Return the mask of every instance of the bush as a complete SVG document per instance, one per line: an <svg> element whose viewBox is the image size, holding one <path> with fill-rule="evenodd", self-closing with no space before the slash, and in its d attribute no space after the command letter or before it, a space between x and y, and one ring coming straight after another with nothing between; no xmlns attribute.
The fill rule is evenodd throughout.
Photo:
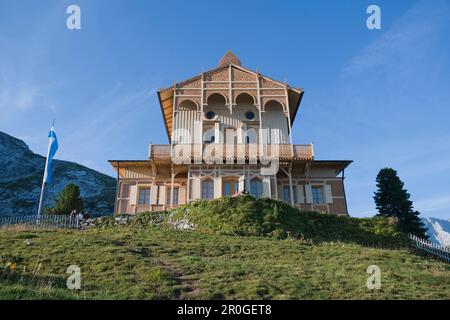
<svg viewBox="0 0 450 320"><path fill-rule="evenodd" d="M406 238L398 231L396 223L390 219L382 217L368 218L363 219L312 212L302 211L283 202L268 198L256 199L249 195L242 195L237 197L225 197L209 201L201 201L183 206L172 211L169 216L172 221L186 219L196 226L196 230L211 233L244 236L270 237L284 239L288 237L307 238L316 241L333 241L354 242L364 244L388 246L397 246L406 244ZM163 224L169 225L167 218Z"/></svg>

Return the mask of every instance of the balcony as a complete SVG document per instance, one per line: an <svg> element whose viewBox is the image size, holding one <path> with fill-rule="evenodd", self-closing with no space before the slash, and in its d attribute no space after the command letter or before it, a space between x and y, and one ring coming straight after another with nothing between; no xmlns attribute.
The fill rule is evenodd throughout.
<svg viewBox="0 0 450 320"><path fill-rule="evenodd" d="M174 152L178 151L178 158L187 161L190 159L203 158L211 158L215 159L219 158L233 160L256 160L260 159L262 155L269 158L277 157L281 160L312 160L314 156L314 149L312 144L304 145L279 144L275 145L264 145L261 152L259 144L239 144L231 145L210 143L212 144L179 144L174 148ZM149 144L149 158L155 160L171 160L171 145L161 145Z"/></svg>

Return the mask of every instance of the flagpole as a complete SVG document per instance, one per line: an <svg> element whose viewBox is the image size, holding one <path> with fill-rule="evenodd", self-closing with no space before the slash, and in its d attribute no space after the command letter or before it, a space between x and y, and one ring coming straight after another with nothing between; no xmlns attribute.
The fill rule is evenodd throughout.
<svg viewBox="0 0 450 320"><path fill-rule="evenodd" d="M40 197L38 210L37 217L39 218L41 214L42 210L43 201L44 197L45 187L45 181L42 182ZM45 173L44 175L44 180L45 178Z"/></svg>
<svg viewBox="0 0 450 320"><path fill-rule="evenodd" d="M45 163L44 173L42 183L40 197L37 216L39 218L42 213L44 196L45 191L46 175L47 177L48 160L49 156L51 147L51 139L49 139L48 149L46 158ZM54 125L54 121L53 119L53 123ZM53 129L53 124L52 127Z"/></svg>
<svg viewBox="0 0 450 320"><path fill-rule="evenodd" d="M37 215L38 217L39 218L42 212L43 206L44 195L45 189L45 181L47 173L48 159L50 150L51 142L49 141L48 151L47 154L46 158L45 165L44 173L42 183L40 197L38 211Z"/></svg>

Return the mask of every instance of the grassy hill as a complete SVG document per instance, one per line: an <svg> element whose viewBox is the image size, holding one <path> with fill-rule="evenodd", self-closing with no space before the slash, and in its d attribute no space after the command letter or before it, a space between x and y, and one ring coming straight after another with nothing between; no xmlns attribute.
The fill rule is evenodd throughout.
<svg viewBox="0 0 450 320"><path fill-rule="evenodd" d="M101 218L97 228L81 231L53 230L30 231L17 228L0 231L0 299L30 298L100 299L297 299L450 299L450 265L417 254L409 249L391 221L376 219L357 219L301 212L277 201L269 200L256 200L250 197L240 197L193 204L165 214L142 214L125 226L115 226L114 219ZM66 267L74 264L81 268L82 289L76 292L66 289ZM366 272L368 265L378 265L381 270L381 290L369 290L365 285L369 276ZM182 222L195 230L174 230L174 226L180 226Z"/></svg>

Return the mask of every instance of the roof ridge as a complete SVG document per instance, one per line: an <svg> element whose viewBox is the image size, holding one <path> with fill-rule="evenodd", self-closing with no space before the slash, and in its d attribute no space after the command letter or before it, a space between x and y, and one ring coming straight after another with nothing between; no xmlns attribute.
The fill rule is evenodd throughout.
<svg viewBox="0 0 450 320"><path fill-rule="evenodd" d="M241 66L241 62L237 57L232 51L228 50L225 54L220 60L219 63L219 67L223 66L227 66L231 64L237 65Z"/></svg>

